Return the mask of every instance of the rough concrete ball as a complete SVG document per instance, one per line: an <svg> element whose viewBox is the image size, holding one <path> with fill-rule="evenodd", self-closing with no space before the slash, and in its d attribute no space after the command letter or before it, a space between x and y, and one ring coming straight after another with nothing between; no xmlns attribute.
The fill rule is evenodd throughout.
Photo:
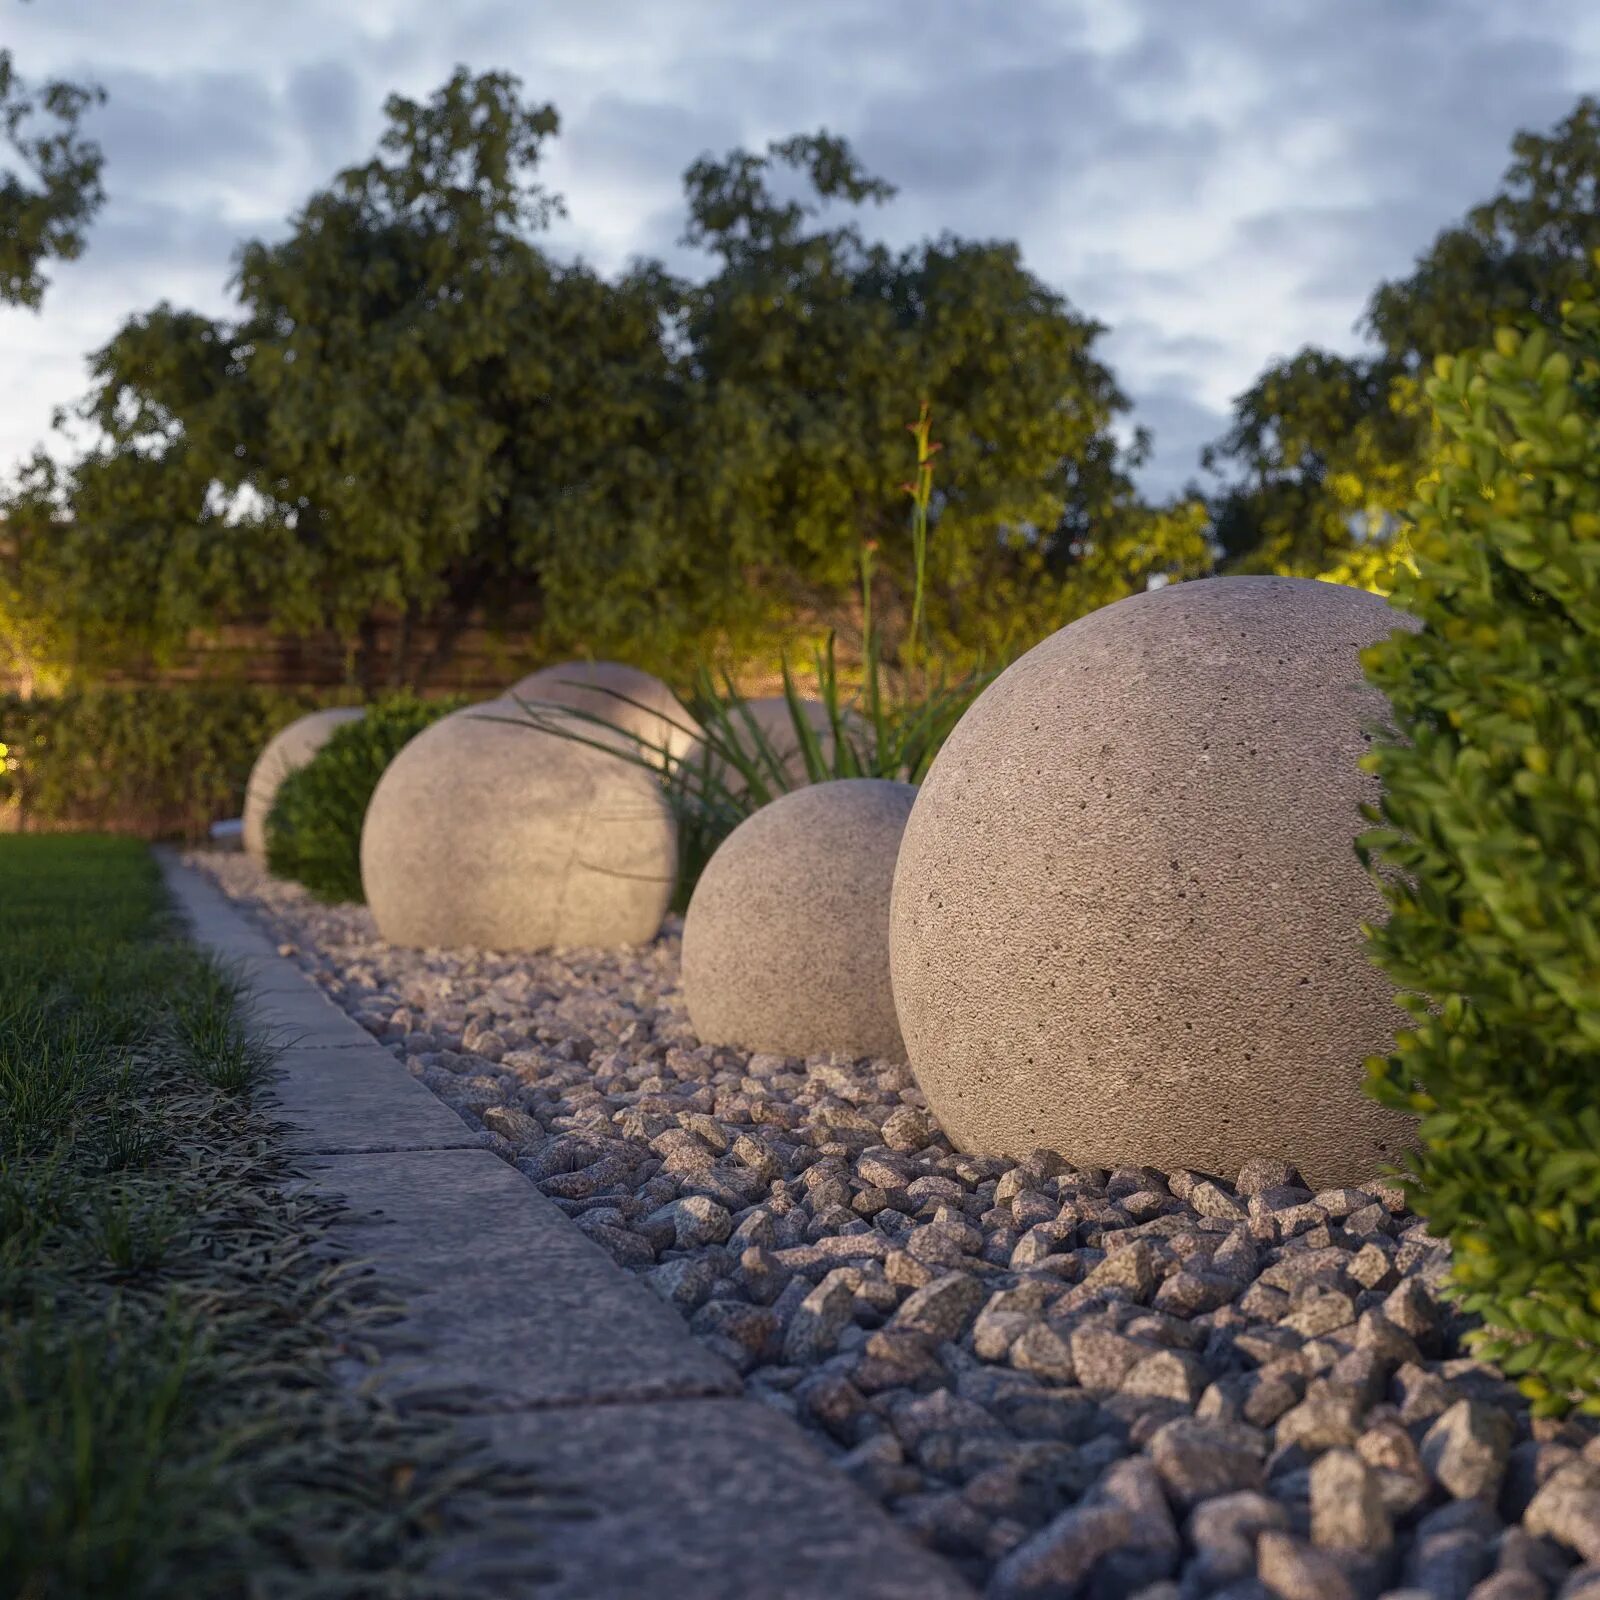
<svg viewBox="0 0 1600 1600"><path fill-rule="evenodd" d="M676 825L657 778L630 760L538 727L516 724L516 707L505 700L454 711L418 734L394 757L373 792L360 837L363 888L383 939L400 946L510 950L637 945L656 937L676 880ZM557 711L549 719L588 737L603 737L590 725Z"/></svg>
<svg viewBox="0 0 1600 1600"><path fill-rule="evenodd" d="M786 698L780 695L748 699L743 704L793 787L809 783L801 742ZM815 732L824 761L831 762L836 743L826 705L818 700L803 698L800 703L807 724ZM759 758L761 747L736 709L729 707L728 728L719 727L717 732L727 738L730 734L740 749L753 758ZM741 794L747 785L734 766L713 754L710 767L731 796ZM841 714L846 727L854 732L856 747L861 748L867 724L851 710ZM767 765L762 761L761 772L768 773Z"/></svg>
<svg viewBox="0 0 1600 1600"><path fill-rule="evenodd" d="M889 897L901 835L916 796L914 786L884 779L831 780L795 790L758 809L730 834L706 865L686 913L682 949L682 982L689 1017L702 1042L795 1056L830 1052L905 1060L888 974Z"/></svg>
<svg viewBox="0 0 1600 1600"><path fill-rule="evenodd" d="M551 702L600 717L649 741L652 746L667 746L669 762L690 758L699 750L700 726L663 681L640 669L613 661L575 661L544 668L520 680L502 699ZM649 709L643 710L615 697L619 693ZM634 747L642 755L651 756L654 752Z"/></svg>
<svg viewBox="0 0 1600 1600"><path fill-rule="evenodd" d="M323 709L295 720L272 737L260 753L247 779L242 818L242 838L245 850L258 865L266 867L266 822L279 787L290 772L307 765L338 727L364 716L364 707Z"/></svg>
<svg viewBox="0 0 1600 1600"><path fill-rule="evenodd" d="M1079 1165L1141 1164L1232 1177L1251 1156L1292 1161L1318 1187L1369 1179L1413 1141L1414 1120L1373 1102L1362 1089L1364 1057L1391 1052L1397 1030L1410 1026L1388 977L1367 961L1360 924L1385 922L1388 907L1351 848L1381 785L1358 768L1366 726L1390 720L1386 698L1364 680L1357 652L1415 621L1373 594L1316 580L1252 576L1192 581L1129 597L1077 620L1022 656L973 703L933 762L907 826L892 890L890 956L894 995L915 1078L948 1136L964 1150L1018 1156L1044 1145Z"/></svg>

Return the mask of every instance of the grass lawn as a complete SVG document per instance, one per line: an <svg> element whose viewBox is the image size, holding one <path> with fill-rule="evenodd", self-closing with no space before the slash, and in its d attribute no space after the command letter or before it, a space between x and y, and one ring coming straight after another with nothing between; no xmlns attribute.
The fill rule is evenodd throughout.
<svg viewBox="0 0 1600 1600"><path fill-rule="evenodd" d="M535 1486L475 1462L441 1419L402 1417L347 1379L353 1362L371 1357L362 1336L388 1315L368 1275L327 1245L336 1203L299 1192L267 1118L251 1101L273 1050L240 1010L238 980L183 940L148 850L133 841L81 836L0 836L0 1597L446 1595L446 1585L420 1574L443 1536L529 1507Z"/></svg>

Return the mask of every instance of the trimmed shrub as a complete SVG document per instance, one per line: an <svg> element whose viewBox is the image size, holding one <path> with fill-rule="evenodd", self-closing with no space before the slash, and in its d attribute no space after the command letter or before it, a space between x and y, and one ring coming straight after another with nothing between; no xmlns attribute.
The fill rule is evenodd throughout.
<svg viewBox="0 0 1600 1600"><path fill-rule="evenodd" d="M247 685L212 684L165 687L96 687L45 697L0 696L0 805L11 811L10 825L25 831L94 831L199 842L206 839L211 822L240 815L246 780L257 753L278 730L307 712L339 701L339 695Z"/></svg>
<svg viewBox="0 0 1600 1600"><path fill-rule="evenodd" d="M1400 1037L1396 1054L1367 1061L1369 1091L1382 1102L1421 1113L1420 1139L1403 1186L1432 1231L1454 1246L1449 1298L1484 1321L1466 1337L1474 1353L1519 1379L1537 1414L1600 1413L1600 306L1588 284L1563 305L1563 336L1499 328L1492 351L1440 357L1426 389L1446 433L1409 509L1416 571L1399 570L1390 602L1424 621L1421 634L1398 633L1362 653L1368 679L1387 695L1404 743L1377 742L1361 761L1386 787L1355 847L1382 887L1393 915L1381 931L1364 926L1372 959L1394 979L1418 1025ZM1400 874L1377 873L1378 858Z"/></svg>
<svg viewBox="0 0 1600 1600"><path fill-rule="evenodd" d="M448 713L469 703L464 697L425 701L405 692L373 704L362 719L338 728L308 764L290 773L281 783L266 823L268 867L274 875L296 881L324 903L364 901L360 870L360 841L362 825L373 790L391 760L412 737Z"/></svg>

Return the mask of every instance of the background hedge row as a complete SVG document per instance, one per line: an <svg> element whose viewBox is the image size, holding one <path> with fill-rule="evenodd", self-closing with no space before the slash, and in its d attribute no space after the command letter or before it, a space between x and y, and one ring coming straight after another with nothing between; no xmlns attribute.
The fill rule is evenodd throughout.
<svg viewBox="0 0 1600 1600"><path fill-rule="evenodd" d="M203 840L213 820L239 816L250 767L268 739L287 723L323 705L352 703L356 696L338 691L283 690L250 685L202 685L181 687L89 688L29 699L7 694L0 702L0 831L102 831L155 839Z"/></svg>

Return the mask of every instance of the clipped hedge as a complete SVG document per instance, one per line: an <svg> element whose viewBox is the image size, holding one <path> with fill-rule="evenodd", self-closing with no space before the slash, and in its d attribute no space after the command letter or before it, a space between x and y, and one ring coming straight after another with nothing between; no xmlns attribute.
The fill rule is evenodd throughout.
<svg viewBox="0 0 1600 1600"><path fill-rule="evenodd" d="M365 901L359 861L361 829L371 795L389 762L410 739L446 714L469 703L463 696L426 702L406 692L372 704L363 718L338 727L309 763L288 774L279 787L266 823L268 866L273 875L297 881L318 899L329 903Z"/></svg>
<svg viewBox="0 0 1600 1600"><path fill-rule="evenodd" d="M51 697L0 696L0 806L6 814L5 826L25 831L98 831L155 839L205 840L212 821L239 816L247 776L258 751L277 730L310 710L350 698L325 692L214 684L153 687L76 689Z"/></svg>
<svg viewBox="0 0 1600 1600"><path fill-rule="evenodd" d="M1426 389L1449 436L1410 509L1415 571L1398 571L1391 601L1426 624L1421 633L1398 632L1362 654L1368 680L1384 691L1408 745L1378 742L1362 761L1386 789L1356 847L1392 909L1385 928L1365 928L1374 960L1394 979L1417 1026L1401 1035L1396 1053L1367 1062L1371 1094L1422 1116L1405 1189L1432 1232L1454 1246L1449 1297L1485 1324L1467 1336L1474 1353L1518 1377L1537 1414L1600 1413L1600 305L1590 284L1562 306L1564 340L1500 328L1493 351L1439 358ZM1402 877L1373 870L1379 858Z"/></svg>

